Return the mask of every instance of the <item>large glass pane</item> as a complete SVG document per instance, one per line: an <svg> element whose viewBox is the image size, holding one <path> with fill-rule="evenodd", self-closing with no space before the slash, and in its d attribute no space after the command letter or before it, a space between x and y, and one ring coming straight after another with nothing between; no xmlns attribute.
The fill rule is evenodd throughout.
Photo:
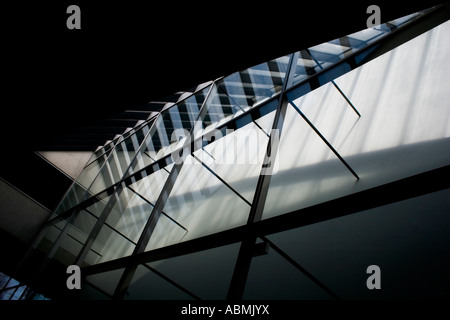
<svg viewBox="0 0 450 320"><path fill-rule="evenodd" d="M272 177L264 209L264 218L285 213L297 209L319 203L342 194L351 190L355 183L355 178L340 161L331 150L296 111L292 105L288 105L286 114L277 157L278 161L278 170ZM338 151L358 118L333 85L329 84L319 88L293 102L301 110L323 135Z"/></svg>
<svg viewBox="0 0 450 320"><path fill-rule="evenodd" d="M236 125L238 128L234 130L228 129L223 136L222 132L216 131L214 136L215 141L194 152L194 156L206 167L228 184L241 196L251 203L252 202L257 181L261 172L261 168L263 164L268 142L268 133L270 133L275 113L274 111L262 117L252 121L246 119L242 119L243 127L239 127L241 121L237 121Z"/></svg>
<svg viewBox="0 0 450 320"><path fill-rule="evenodd" d="M288 109L280 144L279 160L280 170L272 179L265 207L264 217L276 215L363 190L447 165L450 160L450 105L449 88L447 79L450 44L444 35L450 31L450 23L446 22L356 69L336 79L336 83L362 115L356 122L356 116L345 101L331 85L321 87L292 102L305 114L360 177L357 181L296 112L292 107Z"/></svg>
<svg viewBox="0 0 450 320"><path fill-rule="evenodd" d="M267 133L272 125L274 112L256 120L242 119L236 123L236 130L229 130L227 134L223 136L221 132L217 131L214 140L187 157L184 161L183 166L154 230L146 249L150 250L241 225L247 221L249 211L263 163L268 141Z"/></svg>
<svg viewBox="0 0 450 320"><path fill-rule="evenodd" d="M450 258L450 235L448 231L450 220L448 209L450 202L450 189L440 191L342 217L270 235L266 237L342 299L427 299L448 297ZM256 269L260 276L252 276L252 269L248 277L253 285L252 295L247 298L262 298L262 294L271 294L261 288L263 283L278 283L277 278L284 270L281 263L268 264ZM381 270L381 290L368 290L366 283L369 276L366 272L369 265L378 265ZM314 297L306 293L306 299ZM261 257L255 257L252 263ZM267 278L263 275L265 271Z"/></svg>
<svg viewBox="0 0 450 320"><path fill-rule="evenodd" d="M329 66L330 66L366 46L390 32L394 29L417 17L421 13L416 13L393 21L370 28L311 47L309 49L299 51L299 57L295 63L294 78L293 84L297 84L308 77Z"/></svg>
<svg viewBox="0 0 450 320"><path fill-rule="evenodd" d="M157 222L155 229L146 249L149 250L180 241L181 230L187 230L187 234L183 237L183 241L244 224L248 217L250 206L196 160L190 154L186 159L184 164L163 210L163 212L173 221L177 221L170 225L170 230L168 227L168 220L161 220ZM173 234L173 238L168 236Z"/></svg>

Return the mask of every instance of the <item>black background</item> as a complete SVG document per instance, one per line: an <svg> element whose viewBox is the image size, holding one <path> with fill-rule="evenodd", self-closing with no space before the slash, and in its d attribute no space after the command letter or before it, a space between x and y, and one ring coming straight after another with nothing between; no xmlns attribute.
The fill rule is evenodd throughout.
<svg viewBox="0 0 450 320"><path fill-rule="evenodd" d="M174 92L186 90L199 84L283 55L366 28L367 8L373 1L211 1L202 3L191 1L176 2L172 1L22 1L2 5L2 84L1 133L3 138L3 149L12 148L38 150L48 142L74 129L92 124L115 113L159 99ZM381 20L385 22L428 7L441 2L432 0L411 3L406 1L375 1L381 7ZM67 8L71 4L77 4L81 10L81 30L70 30L66 28Z"/></svg>

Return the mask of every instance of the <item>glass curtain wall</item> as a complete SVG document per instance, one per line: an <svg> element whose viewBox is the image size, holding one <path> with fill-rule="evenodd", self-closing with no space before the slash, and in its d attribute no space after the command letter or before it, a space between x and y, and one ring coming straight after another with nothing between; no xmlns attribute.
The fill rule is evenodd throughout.
<svg viewBox="0 0 450 320"><path fill-rule="evenodd" d="M76 263L91 271L97 265L111 266L108 271L92 272L85 281L107 298L118 297L119 287L126 286L127 298L179 297L185 299L226 298L229 286L233 283L233 271L244 247L242 239L230 240L213 248L201 247L190 255L178 255L152 259L152 252L209 237L254 224L253 213L262 202L261 220L265 220L418 173L448 164L448 152L432 162L420 157L417 169L392 170L384 177L374 174L376 166L391 165L398 169L404 164L379 162L380 156L376 153L391 152L382 143L386 137L381 134L379 139L359 138L378 134L373 131L388 129L367 123L384 122L382 115L392 112L392 103L376 113L363 97L354 95L360 74L368 71L362 67L380 47L380 41L424 15L425 11L324 43L232 74L211 82L205 87L164 108L158 115L97 150L33 245L49 257L68 265ZM225 277L217 281L216 290L196 285L179 276L190 265L209 256L218 256L228 257L224 263L205 262L223 269ZM255 285L265 261L280 262L287 271L296 268L267 237L258 237L255 244L258 248L268 244L274 252L251 263L249 283ZM314 288L314 298L335 297L314 278L302 276L297 283ZM413 40L421 48L426 48L427 41L442 41L442 36L448 28L448 22L439 28L446 29L424 34ZM417 113L409 119L417 124L415 130L424 131L438 116L439 110L431 110L425 123L418 125L420 110L412 110ZM130 270L126 264L114 264L118 259L132 255L150 257ZM443 140L436 150L448 144L448 127L435 135ZM145 289L148 283L161 283L161 293ZM397 128L394 123L389 123L391 130L409 131L410 121ZM273 176L264 179L264 167L276 165ZM201 268L191 278L215 277ZM389 62L376 59L369 63L376 63L389 73ZM248 286L245 297L258 297L254 288ZM276 136L276 123L282 123L282 136ZM401 118L409 110L398 111ZM437 48L435 54L447 48ZM426 93L418 99L428 99ZM278 145L273 144L278 137Z"/></svg>

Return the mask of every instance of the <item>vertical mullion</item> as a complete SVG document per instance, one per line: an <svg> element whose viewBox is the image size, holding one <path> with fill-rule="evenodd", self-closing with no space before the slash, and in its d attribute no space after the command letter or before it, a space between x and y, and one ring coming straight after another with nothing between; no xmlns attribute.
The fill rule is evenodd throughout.
<svg viewBox="0 0 450 320"><path fill-rule="evenodd" d="M136 255L144 251L149 241L167 201L185 161L180 161L179 163L175 162L173 167L169 174L154 206L147 222L142 231L139 239L131 256ZM121 299L128 288L138 266L137 264L131 263L125 269L116 287L113 297L113 299ZM190 137L185 142L182 149L184 153L189 146L189 150L193 150L190 145L194 140L195 130L198 123L202 123L203 119L207 113L208 109L207 107L209 96L216 86L214 82L209 89L200 109L196 120L190 131Z"/></svg>
<svg viewBox="0 0 450 320"><path fill-rule="evenodd" d="M83 262L87 255L93 243L107 219L114 206L119 199L120 195L124 188L123 186L125 182L121 182L114 191L111 197L103 210L85 242L80 252L75 260L74 264L79 265ZM151 126L149 130L145 135L136 152L123 174L121 180L124 180L127 176L129 171L132 167L138 156L145 147L147 138L151 137L153 127L156 126L156 119Z"/></svg>
<svg viewBox="0 0 450 320"><path fill-rule="evenodd" d="M291 54L286 73L285 79L279 99L278 106L274 119L270 136L268 141L267 148L263 163L256 187L248 220L246 225L250 225L257 221L261 220L262 215L270 183L273 166L274 161L277 155L279 140L275 137L274 132L280 137L283 126L288 103L285 91L292 84L295 71L294 67L299 57L299 52ZM242 241L229 288L227 298L229 300L240 300L243 294L250 266L252 260L254 247L257 237L253 233L245 236Z"/></svg>

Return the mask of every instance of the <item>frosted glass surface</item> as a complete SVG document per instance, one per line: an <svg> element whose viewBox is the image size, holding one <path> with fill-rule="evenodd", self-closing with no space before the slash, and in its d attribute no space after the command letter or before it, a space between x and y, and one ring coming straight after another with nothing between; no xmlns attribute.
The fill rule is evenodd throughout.
<svg viewBox="0 0 450 320"><path fill-rule="evenodd" d="M334 80L362 115L359 119L331 84L321 87L298 99L294 102L329 141L359 176L360 180L356 180L345 167L336 165L340 161L330 152L326 152L326 148L298 114L290 107L287 113L280 146L279 159L280 170L272 178L263 218L277 215L359 191L450 164L450 83L447 78L450 73L450 42L447 37L450 32L450 22L446 22L393 50Z"/></svg>
<svg viewBox="0 0 450 320"><path fill-rule="evenodd" d="M186 159L184 164L165 206L163 211L187 230L187 234L184 236L183 241L191 239L238 226L246 223L248 216L250 206L245 202L210 172L191 156L189 155ZM164 243L165 245L176 243L180 240L179 237L181 231L176 224L171 224L172 228L176 228L176 232L166 229L167 225L164 221L159 220L147 246L146 250L150 250L159 247ZM168 233L176 235L172 238L167 237Z"/></svg>

